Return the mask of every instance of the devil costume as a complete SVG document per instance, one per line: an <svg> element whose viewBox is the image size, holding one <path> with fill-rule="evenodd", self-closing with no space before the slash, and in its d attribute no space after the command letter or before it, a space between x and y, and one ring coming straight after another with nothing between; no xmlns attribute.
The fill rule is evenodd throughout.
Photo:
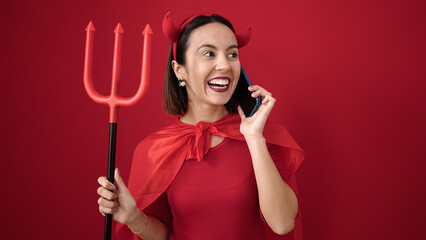
<svg viewBox="0 0 426 240"><path fill-rule="evenodd" d="M301 239L300 228L300 211L296 219L295 230L289 234L282 236L274 234L262 220L258 200L257 189L250 154L243 136L239 130L241 120L237 114L228 114L224 118L212 123L200 122L195 125L189 125L177 120L172 124L150 135L139 143L134 154L128 187L135 199L138 207L147 214L157 216L171 231L170 239L268 239ZM272 158L281 176L298 196L294 174L304 157L304 153L285 128L278 124L266 123L264 130L264 135ZM117 228L118 239L139 239L126 227L120 224ZM209 148L211 134L224 137L223 141L217 146Z"/></svg>
<svg viewBox="0 0 426 240"><path fill-rule="evenodd" d="M155 216L164 223L170 232L169 240L190 240L219 239L223 240L254 239L258 240L289 239L301 240L300 207L293 232L283 236L275 235L263 219L260 211L256 181L249 149L240 130L241 119L238 114L229 114L214 123L200 122L195 125L185 124L178 119L172 124L150 135L140 142L134 153L128 187L136 201L137 206L148 215ZM263 134L270 154L282 178L298 196L294 173L302 162L304 153L285 128L278 124L266 123ZM173 56L176 60L176 44L183 29L194 17L188 19L179 26L173 25L169 11L163 19L163 33L172 41ZM139 239L125 226L117 224L117 235L119 240ZM244 33L235 33L239 49L247 44L252 30L248 28ZM219 145L209 149L211 134L225 138Z"/></svg>

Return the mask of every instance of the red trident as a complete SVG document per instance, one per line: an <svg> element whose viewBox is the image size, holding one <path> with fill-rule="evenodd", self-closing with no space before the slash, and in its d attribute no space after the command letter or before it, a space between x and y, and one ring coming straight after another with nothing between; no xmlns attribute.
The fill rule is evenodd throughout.
<svg viewBox="0 0 426 240"><path fill-rule="evenodd" d="M148 88L148 81L150 73L151 42L151 38L153 34L152 29L148 23L143 31L144 39L143 54L140 86L136 94L130 98L124 98L119 96L119 83L121 63L122 36L124 31L120 22L114 30L115 37L113 61L112 78L111 94L107 96L100 95L94 88L92 78L92 65L93 41L95 28L92 22L89 23L86 29L86 44L84 70L84 84L86 91L91 99L95 102L108 105L110 109L110 125L109 142L108 165L108 180L114 184L115 157L118 110L119 106L127 106L135 104L146 92ZM104 240L110 240L111 238L112 214L106 214Z"/></svg>

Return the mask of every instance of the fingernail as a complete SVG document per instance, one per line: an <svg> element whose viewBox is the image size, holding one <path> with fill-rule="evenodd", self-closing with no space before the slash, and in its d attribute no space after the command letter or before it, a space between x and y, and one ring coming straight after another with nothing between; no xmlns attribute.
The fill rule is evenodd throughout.
<svg viewBox="0 0 426 240"><path fill-rule="evenodd" d="M115 190L115 185L112 185L108 188L111 190Z"/></svg>

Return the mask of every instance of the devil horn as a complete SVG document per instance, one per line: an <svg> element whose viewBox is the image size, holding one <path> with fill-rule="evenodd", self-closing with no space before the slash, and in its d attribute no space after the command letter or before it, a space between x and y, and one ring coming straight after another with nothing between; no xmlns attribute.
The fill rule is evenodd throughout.
<svg viewBox="0 0 426 240"><path fill-rule="evenodd" d="M176 42L178 35L180 31L180 27L177 26L173 24L170 11L168 11L164 17L162 26L163 30L163 34L173 42Z"/></svg>
<svg viewBox="0 0 426 240"><path fill-rule="evenodd" d="M238 47L241 48L245 46L249 41L251 36L251 32L252 30L251 26L247 26L247 27L244 32L239 32L235 34L237 39Z"/></svg>

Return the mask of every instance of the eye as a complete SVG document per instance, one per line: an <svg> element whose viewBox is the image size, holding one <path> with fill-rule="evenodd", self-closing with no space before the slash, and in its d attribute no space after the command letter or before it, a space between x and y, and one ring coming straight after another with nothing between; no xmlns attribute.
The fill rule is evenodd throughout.
<svg viewBox="0 0 426 240"><path fill-rule="evenodd" d="M209 57L213 57L214 55L215 54L211 51L207 51L203 53L203 56Z"/></svg>
<svg viewBox="0 0 426 240"><path fill-rule="evenodd" d="M228 57L231 58L238 58L238 53L236 52L232 52L228 54Z"/></svg>

